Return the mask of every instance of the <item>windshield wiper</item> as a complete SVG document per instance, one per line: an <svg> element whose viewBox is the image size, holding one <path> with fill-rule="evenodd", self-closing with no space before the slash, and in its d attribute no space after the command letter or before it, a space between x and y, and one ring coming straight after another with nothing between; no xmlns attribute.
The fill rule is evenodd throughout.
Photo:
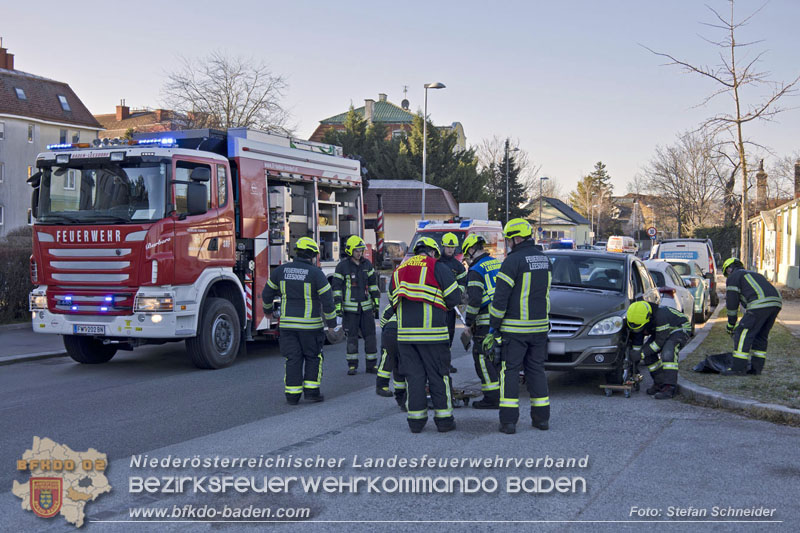
<svg viewBox="0 0 800 533"><path fill-rule="evenodd" d="M121 222L126 223L132 221L128 218L117 215L102 214L104 215L98 215L94 216L89 220L85 222L100 222L101 220L105 220L115 222Z"/></svg>
<svg viewBox="0 0 800 533"><path fill-rule="evenodd" d="M48 214L42 216L39 220L44 223L49 222L55 222L64 221L74 223L80 223L85 222L81 219L64 214Z"/></svg>

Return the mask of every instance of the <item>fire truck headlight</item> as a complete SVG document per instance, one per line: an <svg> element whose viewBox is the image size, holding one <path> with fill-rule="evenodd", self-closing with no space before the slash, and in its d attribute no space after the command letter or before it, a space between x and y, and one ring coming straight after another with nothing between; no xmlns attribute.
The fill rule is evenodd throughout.
<svg viewBox="0 0 800 533"><path fill-rule="evenodd" d="M168 312L173 311L174 303L173 297L169 295L159 296L144 296L140 295L136 297L134 308L134 312Z"/></svg>
<svg viewBox="0 0 800 533"><path fill-rule="evenodd" d="M159 314L155 314L151 316L151 319L154 324L157 324L161 322L163 317Z"/></svg>
<svg viewBox="0 0 800 533"><path fill-rule="evenodd" d="M29 311L42 310L47 309L47 297L43 294L39 294L31 293L29 296Z"/></svg>
<svg viewBox="0 0 800 533"><path fill-rule="evenodd" d="M125 152L112 152L110 155L110 160L113 161L123 161L125 157Z"/></svg>

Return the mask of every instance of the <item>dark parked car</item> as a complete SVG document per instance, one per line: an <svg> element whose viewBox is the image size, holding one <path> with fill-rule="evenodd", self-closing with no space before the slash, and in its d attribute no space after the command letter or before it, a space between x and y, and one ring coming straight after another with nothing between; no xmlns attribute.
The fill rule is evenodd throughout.
<svg viewBox="0 0 800 533"><path fill-rule="evenodd" d="M628 342L628 334L624 324L625 313L631 302L638 300L659 303L660 297L657 287L641 261L633 255L583 250L551 250L546 252L552 264L552 278L550 294L550 314L551 330L548 336L548 357L545 364L546 370L572 370L604 372L608 383L621 383L624 357Z"/></svg>

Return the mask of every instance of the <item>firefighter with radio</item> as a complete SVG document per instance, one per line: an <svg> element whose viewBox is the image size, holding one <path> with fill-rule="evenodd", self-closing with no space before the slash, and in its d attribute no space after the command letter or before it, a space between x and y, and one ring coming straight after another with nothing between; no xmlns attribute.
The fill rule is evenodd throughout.
<svg viewBox="0 0 800 533"><path fill-rule="evenodd" d="M472 353L476 372L481 381L482 399L473 403L473 407L479 409L499 409L499 391L500 387L498 369L482 349L482 343L489 330L489 307L494 296L496 276L502 264L484 249L485 240L483 236L471 233L463 242L462 249L464 256L469 262L469 268L467 276L467 290L466 324L472 334Z"/></svg>
<svg viewBox="0 0 800 533"><path fill-rule="evenodd" d="M458 238L453 232L448 232L442 236L442 254L438 261L450 268L457 281L463 299L466 289L466 284L467 272L463 264L455 256L455 252L459 244ZM456 318L456 310L452 309L447 312L447 322L449 337L449 343L451 348L454 339ZM452 374L458 371L448 362L449 370Z"/></svg>
<svg viewBox="0 0 800 533"><path fill-rule="evenodd" d="M646 390L647 394L654 395L654 399L666 399L673 398L677 390L679 353L689 340L691 325L688 317L675 309L643 301L636 301L629 306L626 316L626 324L632 334L632 358L640 358L647 367L653 380L653 385Z"/></svg>
<svg viewBox="0 0 800 533"><path fill-rule="evenodd" d="M415 245L413 251L415 255L403 262L394 272L390 286L390 300L396 312L398 325L399 372L407 378L407 417L410 430L414 433L420 433L428 421L426 383L428 387L435 411L434 420L439 432L446 432L455 428L449 371L449 338L445 313L460 303L462 294L450 269L436 260L440 255L439 245L431 237L421 237Z"/></svg>
<svg viewBox="0 0 800 533"><path fill-rule="evenodd" d="M726 303L728 323L727 330L734 338L733 366L722 374L726 375L761 374L765 364L769 333L782 307L782 299L779 292L771 285L763 275L745 269L743 263L737 258L729 258L723 264L722 272L726 279ZM736 327L739 305L745 308L743 318ZM748 370L748 357L751 362Z"/></svg>
<svg viewBox="0 0 800 533"><path fill-rule="evenodd" d="M519 413L519 371L523 367L530 398L530 412L533 427L543 430L549 429L550 403L544 364L547 354L547 335L549 327L549 293L551 278L551 266L547 257L532 240L532 229L530 223L517 217L506 224L503 231L505 239L512 249L503 262L495 280L495 293L489 308L489 330L483 342L484 353L491 353L500 344L500 431L507 434L515 434Z"/></svg>
<svg viewBox="0 0 800 533"><path fill-rule="evenodd" d="M381 315L380 323L381 329L381 352L377 369L376 386L376 392L379 396L388 397L394 396L398 405L405 411L406 391L406 379L399 373L398 356L397 329L397 316L392 305L388 304ZM389 389L390 377L393 379L394 393Z"/></svg>
<svg viewBox="0 0 800 533"><path fill-rule="evenodd" d="M324 273L313 263L319 252L318 244L310 237L302 237L296 241L296 258L273 269L262 293L262 299L265 315L270 318L274 312L273 300L280 295L279 342L281 354L286 358L284 383L287 402L292 405L297 405L302 394L307 401L320 402L325 398L320 392L323 361L322 349L324 344L323 322L330 328L336 327L336 315L331 288Z"/></svg>
<svg viewBox="0 0 800 533"><path fill-rule="evenodd" d="M377 373L376 365L378 357L375 323L374 319L378 317L380 295L376 273L371 262L363 257L366 247L362 238L353 234L346 241L344 249L346 257L337 265L332 281L334 298L337 314L343 317L343 325L347 336L346 359L348 367L347 375L355 375L358 367L359 341L359 332L364 339L366 373Z"/></svg>

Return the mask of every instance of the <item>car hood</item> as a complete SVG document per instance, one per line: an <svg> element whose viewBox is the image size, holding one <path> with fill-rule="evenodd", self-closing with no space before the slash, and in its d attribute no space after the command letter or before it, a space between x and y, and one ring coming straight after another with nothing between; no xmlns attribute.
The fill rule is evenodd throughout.
<svg viewBox="0 0 800 533"><path fill-rule="evenodd" d="M586 290L552 286L550 290L550 314L571 317L581 318L587 323L597 318L611 314L615 311L621 311L627 308L627 297L620 292Z"/></svg>

